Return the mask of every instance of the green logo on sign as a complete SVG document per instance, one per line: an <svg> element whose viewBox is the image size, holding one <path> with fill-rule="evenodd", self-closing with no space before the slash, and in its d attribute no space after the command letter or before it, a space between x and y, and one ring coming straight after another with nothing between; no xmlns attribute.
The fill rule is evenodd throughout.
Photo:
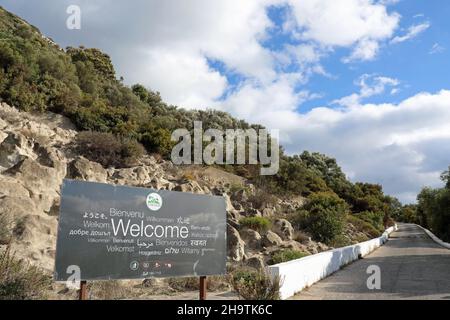
<svg viewBox="0 0 450 320"><path fill-rule="evenodd" d="M146 201L147 206L150 210L155 211L159 210L162 206L163 201L160 195L156 193L152 193L148 195Z"/></svg>

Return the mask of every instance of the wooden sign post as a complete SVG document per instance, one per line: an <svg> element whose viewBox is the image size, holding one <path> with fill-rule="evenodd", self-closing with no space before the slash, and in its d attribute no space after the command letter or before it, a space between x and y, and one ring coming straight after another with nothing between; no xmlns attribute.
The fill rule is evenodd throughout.
<svg viewBox="0 0 450 320"><path fill-rule="evenodd" d="M85 281L81 281L80 283L79 296L79 300L88 300L88 295L87 282Z"/></svg>
<svg viewBox="0 0 450 320"><path fill-rule="evenodd" d="M199 300L206 300L207 284L207 280L206 276L201 276L200 278L199 295Z"/></svg>

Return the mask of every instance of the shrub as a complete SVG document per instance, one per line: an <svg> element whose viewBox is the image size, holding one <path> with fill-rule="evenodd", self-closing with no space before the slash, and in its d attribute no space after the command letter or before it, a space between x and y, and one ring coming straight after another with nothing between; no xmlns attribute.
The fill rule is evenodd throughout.
<svg viewBox="0 0 450 320"><path fill-rule="evenodd" d="M259 189L254 192L256 193L250 195L248 199L249 202L252 203L253 207L257 209L262 209L268 206L269 205L274 205L276 202L276 197L275 197L271 194L263 190Z"/></svg>
<svg viewBox="0 0 450 320"><path fill-rule="evenodd" d="M347 220L350 223L359 231L362 232L367 235L371 238L375 238L380 236L381 232L374 227L374 226L367 222L353 215L348 215Z"/></svg>
<svg viewBox="0 0 450 320"><path fill-rule="evenodd" d="M271 263L272 265L290 261L293 260L299 259L309 255L308 253L298 251L290 249L285 249L287 250L281 250L274 253L271 258Z"/></svg>
<svg viewBox="0 0 450 320"><path fill-rule="evenodd" d="M45 298L45 292L51 284L51 279L47 276L38 268L30 265L21 260L19 260L10 253L10 247L0 253L0 300L28 300L41 299Z"/></svg>
<svg viewBox="0 0 450 320"><path fill-rule="evenodd" d="M281 282L279 276L273 279L266 273L262 271L256 271L253 269L241 269L234 272L231 276L231 282L234 289L236 291L240 298L247 300L279 300L280 298L279 291L281 286Z"/></svg>
<svg viewBox="0 0 450 320"><path fill-rule="evenodd" d="M383 223L384 213L378 213L370 211L365 211L354 214L354 215L360 219L369 223L376 229L381 232L384 231L384 227Z"/></svg>
<svg viewBox="0 0 450 320"><path fill-rule="evenodd" d="M384 219L384 224L385 228L393 227L395 224L395 220L390 217L386 217L388 218Z"/></svg>
<svg viewBox="0 0 450 320"><path fill-rule="evenodd" d="M247 217L240 220L240 224L245 227L255 230L259 232L266 232L270 229L271 223L267 218L261 217Z"/></svg>
<svg viewBox="0 0 450 320"><path fill-rule="evenodd" d="M314 239L322 242L329 243L338 235L343 231L344 223L348 208L346 202L333 193L315 193L310 196L308 201L303 210L298 211L297 223L311 233Z"/></svg>
<svg viewBox="0 0 450 320"><path fill-rule="evenodd" d="M175 144L171 141L171 132L164 128L159 128L157 129L149 129L143 133L140 138L140 141L145 147L149 152L158 153L165 157L169 157L173 148Z"/></svg>
<svg viewBox="0 0 450 320"><path fill-rule="evenodd" d="M199 290L199 277L183 277L181 278L169 278L168 283L169 281L169 286L173 289L177 291L190 291ZM229 281L225 276L209 276L206 281L207 285L207 291L218 291L227 290L230 288Z"/></svg>
<svg viewBox="0 0 450 320"><path fill-rule="evenodd" d="M342 234L341 234L337 236L328 244L332 247L337 248L345 247L353 244L351 240L347 237ZM358 242L362 242L368 239L366 238L365 237L363 241L356 241Z"/></svg>
<svg viewBox="0 0 450 320"><path fill-rule="evenodd" d="M138 158L142 156L145 152L144 147L134 140L118 137L108 133L86 131L78 134L76 141L76 148L79 153L92 161L100 163L105 167L113 166L116 167L126 167L135 164Z"/></svg>
<svg viewBox="0 0 450 320"><path fill-rule="evenodd" d="M310 236L306 233L299 230L296 230L294 233L294 240L301 243L308 242L310 240Z"/></svg>

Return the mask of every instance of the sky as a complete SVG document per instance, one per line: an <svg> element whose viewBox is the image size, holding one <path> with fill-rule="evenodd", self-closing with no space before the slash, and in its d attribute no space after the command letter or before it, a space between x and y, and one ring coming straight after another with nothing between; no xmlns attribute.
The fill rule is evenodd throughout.
<svg viewBox="0 0 450 320"><path fill-rule="evenodd" d="M166 102L188 109L214 108L226 111L239 118L280 130L281 143L290 155L306 150L321 152L335 158L351 180L383 184L384 191L397 197L405 203L414 202L420 189L425 186L437 187L442 185L438 177L450 164L450 23L450 2L443 0L262 0L255 1L221 0L137 0L131 1L95 0L0 0L0 5L30 22L63 47L81 45L100 48L111 56L119 76L124 76L126 84L141 83L153 90L159 91ZM81 29L73 30L66 28L67 9L72 4L81 8Z"/></svg>

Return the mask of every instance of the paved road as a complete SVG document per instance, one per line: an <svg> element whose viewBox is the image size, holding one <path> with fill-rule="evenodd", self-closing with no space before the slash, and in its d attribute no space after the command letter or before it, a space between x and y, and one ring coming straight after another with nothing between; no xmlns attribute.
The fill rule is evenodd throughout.
<svg viewBox="0 0 450 320"><path fill-rule="evenodd" d="M327 278L319 282L292 298L296 300L346 299L355 300L396 299L450 299L450 250L440 246L432 240L418 226L407 224L400 224L398 231L391 234L391 238L385 245L363 259L349 265ZM381 290L369 290L366 283L369 276L366 271L370 265L378 265L381 270Z"/></svg>

